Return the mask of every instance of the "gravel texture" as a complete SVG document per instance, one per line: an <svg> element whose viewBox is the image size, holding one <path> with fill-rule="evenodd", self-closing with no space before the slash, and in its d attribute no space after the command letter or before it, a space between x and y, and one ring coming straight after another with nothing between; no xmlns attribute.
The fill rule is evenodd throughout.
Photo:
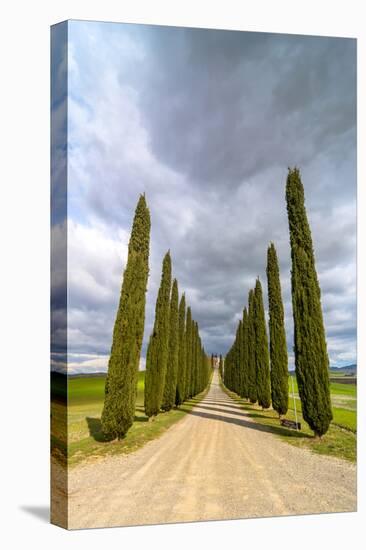
<svg viewBox="0 0 366 550"><path fill-rule="evenodd" d="M205 398L188 414L163 435L132 454L115 456L92 463L80 465L69 472L69 529L211 520L351 511L356 511L356 469L353 464L330 457L318 455L285 443L253 421L239 405L223 392L219 385L217 371L215 371L211 387Z"/></svg>

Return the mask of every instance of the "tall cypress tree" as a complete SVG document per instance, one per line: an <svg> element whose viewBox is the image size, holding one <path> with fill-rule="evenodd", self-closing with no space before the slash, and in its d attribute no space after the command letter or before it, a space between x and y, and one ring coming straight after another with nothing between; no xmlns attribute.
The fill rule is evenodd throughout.
<svg viewBox="0 0 366 550"><path fill-rule="evenodd" d="M320 436L327 432L332 416L329 382L329 364L321 304L321 294L316 269L311 232L306 213L304 191L299 170L295 168L289 170L287 178L286 195L290 237L292 266L292 301L294 324L294 344L296 375L302 407L302 415L316 436Z"/></svg>
<svg viewBox="0 0 366 550"><path fill-rule="evenodd" d="M149 341L146 360L145 387L145 412L148 417L154 416L159 413L162 402L166 373L168 356L169 330L170 293L171 285L171 260L169 250L163 260L161 283L158 294L156 304L154 329Z"/></svg>
<svg viewBox="0 0 366 550"><path fill-rule="evenodd" d="M192 375L191 377L192 371L192 320L191 309L188 305L186 319L186 374L185 397L186 399L191 397L191 381Z"/></svg>
<svg viewBox="0 0 366 550"><path fill-rule="evenodd" d="M277 411L280 416L286 414L288 409L288 359L286 339L284 319L284 311L281 293L281 289L279 268L276 250L272 242L267 250L267 273L268 291L269 313L270 353L270 360L271 368L270 372L271 380L271 387L272 407Z"/></svg>
<svg viewBox="0 0 366 550"><path fill-rule="evenodd" d="M179 344L178 367L177 387L176 396L176 405L178 406L184 402L185 396L186 374L186 361L185 320L186 308L185 299L185 295L183 294L180 301L179 308Z"/></svg>
<svg viewBox="0 0 366 550"><path fill-rule="evenodd" d="M255 351L256 365L257 393L258 404L264 408L268 408L271 403L270 372L269 367L269 356L268 343L264 310L261 284L258 278L256 282L254 294L254 309L255 313L254 317L255 321L255 339L256 347Z"/></svg>
<svg viewBox="0 0 366 550"><path fill-rule="evenodd" d="M102 430L110 438L120 438L124 436L134 421L138 370L144 328L145 314L146 289L149 270L148 266L150 234L150 216L144 195L141 195L137 204L129 244L126 268L124 272L119 304L113 332L113 338L106 382L104 405L101 418Z"/></svg>
<svg viewBox="0 0 366 550"><path fill-rule="evenodd" d="M177 384L178 366L179 342L179 329L178 306L178 302L179 298L178 293L178 284L176 279L174 279L173 283L170 306L170 312L169 321L170 325L169 336L169 350L163 397L162 405L162 409L166 411L170 410L174 406L175 402Z"/></svg>
<svg viewBox="0 0 366 550"><path fill-rule="evenodd" d="M253 289L249 290L248 305L248 396L251 403L255 403L257 400L257 392L256 369L256 353L255 330L255 322L254 324L255 316L254 293Z"/></svg>
<svg viewBox="0 0 366 550"><path fill-rule="evenodd" d="M248 399L249 391L249 373L248 358L249 360L248 351L248 338L249 322L247 308L244 308L243 314L242 339L242 348L243 358L241 388L241 396Z"/></svg>

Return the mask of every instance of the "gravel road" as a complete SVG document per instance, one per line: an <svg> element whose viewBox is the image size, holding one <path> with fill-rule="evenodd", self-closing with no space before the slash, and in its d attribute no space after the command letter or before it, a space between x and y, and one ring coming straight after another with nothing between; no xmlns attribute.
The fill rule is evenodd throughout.
<svg viewBox="0 0 366 550"><path fill-rule="evenodd" d="M79 528L164 523L332 512L356 511L356 467L348 462L315 454L283 442L254 422L239 405L224 393L219 385L217 371L215 371L210 390L200 404L163 435L132 454L110 457L98 462L80 465L69 472L69 529Z"/></svg>

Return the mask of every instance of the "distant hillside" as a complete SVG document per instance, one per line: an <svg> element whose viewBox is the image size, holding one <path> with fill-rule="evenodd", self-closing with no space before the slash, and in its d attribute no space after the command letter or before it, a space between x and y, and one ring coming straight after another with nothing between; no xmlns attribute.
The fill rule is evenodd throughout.
<svg viewBox="0 0 366 550"><path fill-rule="evenodd" d="M330 370L333 373L352 374L350 373L357 374L357 364L352 364L342 367L331 367Z"/></svg>
<svg viewBox="0 0 366 550"><path fill-rule="evenodd" d="M100 372L96 373L77 373L69 374L68 377L71 378L86 378L84 377L91 378L95 378L106 377L107 373L105 372Z"/></svg>

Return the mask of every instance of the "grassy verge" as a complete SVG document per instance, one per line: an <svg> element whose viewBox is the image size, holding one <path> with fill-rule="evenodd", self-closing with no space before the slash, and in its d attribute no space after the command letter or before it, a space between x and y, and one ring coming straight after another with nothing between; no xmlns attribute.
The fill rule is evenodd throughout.
<svg viewBox="0 0 366 550"><path fill-rule="evenodd" d="M301 431L294 430L281 426L279 420L277 413L272 409L263 411L258 405L253 405L227 389L220 380L221 387L232 399L239 403L251 418L262 425L267 426L269 431L288 443L302 448L306 448L314 452L325 455L333 456L355 462L356 458L356 415L355 411L333 409L334 419L328 431L320 440L314 438L312 432L302 417L300 399L296 404L298 421L301 422ZM286 416L289 420L295 420L294 408L292 400L290 398L290 407ZM340 422L343 426L335 422Z"/></svg>
<svg viewBox="0 0 366 550"><path fill-rule="evenodd" d="M122 440L106 441L102 433L100 420L103 404L105 378L82 378L69 380L68 429L68 466L74 466L87 459L96 459L107 456L130 453L141 447L147 442L160 436L174 424L182 418L205 396L206 390L194 398L184 403L184 408L178 408L158 415L155 420L149 422L143 408L144 394L144 373L139 373L135 419L134 423L126 435Z"/></svg>

